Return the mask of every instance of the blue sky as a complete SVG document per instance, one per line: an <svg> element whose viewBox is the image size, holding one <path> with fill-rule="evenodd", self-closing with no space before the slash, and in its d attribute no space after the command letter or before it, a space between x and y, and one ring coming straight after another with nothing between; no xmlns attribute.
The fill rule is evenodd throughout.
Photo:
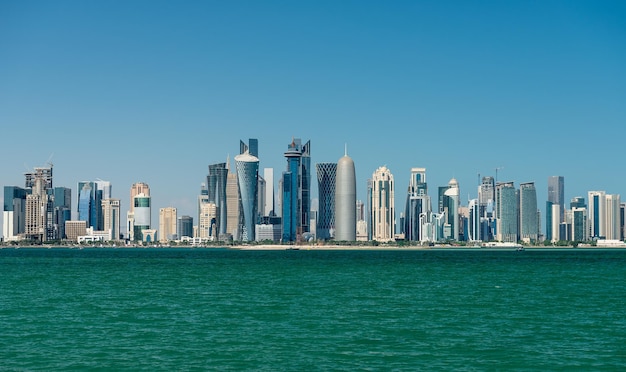
<svg viewBox="0 0 626 372"><path fill-rule="evenodd" d="M497 166L500 181L536 182L539 207L544 213L549 175L564 175L566 200L594 189L626 195L623 153L626 128L626 2L619 1L223 1L5 1L0 3L0 123L2 130L0 185L23 185L23 172L36 166L43 166L52 154L56 186L76 187L78 180L111 180L114 194L127 210L130 184L139 181L150 183L154 208L173 206L196 218L196 199L208 165L238 154L239 139L259 138L261 167L274 167L276 178L287 167L283 154L292 137L312 140L312 163L339 160L346 144L356 166L358 198L365 199L366 181L378 166L387 165L396 179L396 209L402 210L411 167L425 167L431 195L454 176L459 181L464 204L476 195L478 175L494 175Z"/></svg>

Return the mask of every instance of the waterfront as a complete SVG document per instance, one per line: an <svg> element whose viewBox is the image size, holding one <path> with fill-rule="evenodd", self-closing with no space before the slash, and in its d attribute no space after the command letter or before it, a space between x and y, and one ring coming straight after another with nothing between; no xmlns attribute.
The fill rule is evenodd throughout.
<svg viewBox="0 0 626 372"><path fill-rule="evenodd" d="M23 249L0 249L0 279L4 285L0 295L0 359L7 370L94 369L135 370L185 370L194 369L249 370L460 369L625 369L626 355L623 338L626 333L626 309L623 279L626 275L626 250L527 250L523 252L474 250L306 250L292 251L213 249Z"/></svg>

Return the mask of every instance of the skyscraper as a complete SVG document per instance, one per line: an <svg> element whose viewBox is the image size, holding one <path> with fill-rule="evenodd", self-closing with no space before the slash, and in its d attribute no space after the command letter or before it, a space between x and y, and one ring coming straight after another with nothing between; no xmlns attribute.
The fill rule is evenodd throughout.
<svg viewBox="0 0 626 372"><path fill-rule="evenodd" d="M518 208L517 193L513 182L496 183L496 208L495 212L496 218L496 222L497 240L504 242L517 242L518 238Z"/></svg>
<svg viewBox="0 0 626 372"><path fill-rule="evenodd" d="M258 205L257 196L259 159L246 152L235 157L235 162L237 174L239 189L241 212L240 220L241 230L241 241L255 241L255 226L257 222L258 212Z"/></svg>
<svg viewBox="0 0 626 372"><path fill-rule="evenodd" d="M470 199L468 205L469 212L468 223L468 241L474 242L481 241L481 223L480 206L479 199Z"/></svg>
<svg viewBox="0 0 626 372"><path fill-rule="evenodd" d="M185 215L185 216L178 217L177 230L177 234L179 240L183 237L187 237L189 238L193 237L193 218L190 216Z"/></svg>
<svg viewBox="0 0 626 372"><path fill-rule="evenodd" d="M539 233L538 228L539 224L537 212L537 197L534 182L520 183L519 197L520 196L519 206L520 216L520 236L523 241L530 242L537 242Z"/></svg>
<svg viewBox="0 0 626 372"><path fill-rule="evenodd" d="M564 194L564 176L552 176L548 178L548 201L555 205L559 205L559 213L558 220L559 218L559 223L564 221L564 211L565 207Z"/></svg>
<svg viewBox="0 0 626 372"><path fill-rule="evenodd" d="M284 155L287 159L287 170L283 172L282 183L282 239L287 242L300 240L304 232L309 232L310 214L310 141L303 145L300 139L293 139Z"/></svg>
<svg viewBox="0 0 626 372"><path fill-rule="evenodd" d="M274 175L273 168L264 168L263 177L266 183L265 194L265 204L263 212L263 216L271 216L275 214L274 193Z"/></svg>
<svg viewBox="0 0 626 372"><path fill-rule="evenodd" d="M604 239L606 236L606 226L605 203L606 195L605 191L588 191L588 199L589 205L587 218L588 219L589 238Z"/></svg>
<svg viewBox="0 0 626 372"><path fill-rule="evenodd" d="M621 234L620 211L621 202L619 194L605 194L605 219L606 231L605 238L608 240L621 240Z"/></svg>
<svg viewBox="0 0 626 372"><path fill-rule="evenodd" d="M165 243L177 239L176 231L177 227L177 209L173 207L167 207L159 209L159 242Z"/></svg>
<svg viewBox="0 0 626 372"><path fill-rule="evenodd" d="M26 200L28 192L27 190L16 186L5 186L4 191L3 226L3 237L5 241L13 241L19 239L19 235L25 233L26 204Z"/></svg>
<svg viewBox="0 0 626 372"><path fill-rule="evenodd" d="M368 194L371 198L369 203L370 207L370 224L372 232L372 239L377 241L386 242L394 240L395 213L394 206L394 178L390 171L386 166L381 166L373 173L371 181L368 186L369 187Z"/></svg>
<svg viewBox="0 0 626 372"><path fill-rule="evenodd" d="M353 161L347 154L347 149L345 155L338 160L336 171L336 182L334 202L335 202L335 240L342 241L356 241L356 183L355 166Z"/></svg>
<svg viewBox="0 0 626 372"><path fill-rule="evenodd" d="M443 210L446 216L446 221L444 224L444 238L459 241L459 230L460 232L459 223L460 191L458 183L456 179L452 178L449 182L447 189L444 191L442 200Z"/></svg>
<svg viewBox="0 0 626 372"><path fill-rule="evenodd" d="M327 240L335 236L335 223L336 219L335 210L335 192L337 172L337 163L317 163L316 166L318 185L319 199L317 226L317 239L322 240Z"/></svg>
<svg viewBox="0 0 626 372"><path fill-rule="evenodd" d="M587 209L584 207L573 207L571 211L572 213L572 240L580 242L588 240L587 215Z"/></svg>
<svg viewBox="0 0 626 372"><path fill-rule="evenodd" d="M226 187L228 176L228 169L225 163L218 163L209 165L209 172L207 177L208 193L208 199L209 203L214 203L217 207L217 211L219 216L217 222L218 224L219 234L225 234L227 231L227 214L228 216L226 193Z"/></svg>
<svg viewBox="0 0 626 372"><path fill-rule="evenodd" d="M133 241L144 241L143 231L151 229L151 197L143 193L135 195L133 200L134 218L132 229L133 229Z"/></svg>
<svg viewBox="0 0 626 372"><path fill-rule="evenodd" d="M259 157L258 139L256 139L250 138L248 144L247 144L241 140L240 141L240 154L243 154L247 152L251 155L257 158Z"/></svg>
<svg viewBox="0 0 626 372"><path fill-rule="evenodd" d="M53 189L49 189L48 192L53 192L53 209L54 207L53 216L54 226L56 233L58 239L65 239L65 222L71 220L71 189L64 187L56 187Z"/></svg>
<svg viewBox="0 0 626 372"><path fill-rule="evenodd" d="M53 188L52 177L52 165L45 167L34 168L34 171L25 173L25 187L27 190L25 210L25 228L24 233L26 239L43 242L59 238L55 235L54 220L53 215L54 209L53 205L54 194L47 192Z"/></svg>
<svg viewBox="0 0 626 372"><path fill-rule="evenodd" d="M143 236L135 237L135 226L136 222L135 215L135 197L140 194L146 197L150 197L150 189L148 184L142 182L132 183L130 190L130 200L129 209L127 213L127 228L128 236L131 241L139 241L143 240ZM145 216L141 217L143 224L145 221Z"/></svg>
<svg viewBox="0 0 626 372"><path fill-rule="evenodd" d="M201 205L201 209L199 217L197 237L203 239L207 239L218 240L218 217L219 213L218 208L215 203L208 202Z"/></svg>
<svg viewBox="0 0 626 372"><path fill-rule="evenodd" d="M150 196L150 189L147 183L142 182L138 182L133 184L132 185L130 191L130 209L129 207L130 212L134 212L134 197L137 195L142 193L147 196Z"/></svg>
<svg viewBox="0 0 626 372"><path fill-rule="evenodd" d="M240 215L242 212L240 211L239 190L237 172L229 172L227 176L226 197L227 212L226 233L231 235L233 240L238 241L240 240Z"/></svg>
<svg viewBox="0 0 626 372"><path fill-rule="evenodd" d="M108 198L101 201L102 208L103 220L103 231L108 232L109 236L109 240L114 241L120 239L120 200L116 199Z"/></svg>
<svg viewBox="0 0 626 372"><path fill-rule="evenodd" d="M102 230L102 206L101 202L103 193L99 190L96 182L84 181L78 183L78 206L77 210L78 214L78 220L85 221L87 222L87 227L91 227L95 230Z"/></svg>
<svg viewBox="0 0 626 372"><path fill-rule="evenodd" d="M405 209L405 220L404 227L405 239L409 241L421 241L421 220L424 214L429 214L431 210L430 198L427 194L426 168L411 168L411 176L408 187L407 198Z"/></svg>

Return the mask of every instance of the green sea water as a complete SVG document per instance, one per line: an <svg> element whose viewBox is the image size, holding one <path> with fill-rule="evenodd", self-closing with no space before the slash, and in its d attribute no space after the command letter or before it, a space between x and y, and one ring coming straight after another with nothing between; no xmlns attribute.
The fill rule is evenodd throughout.
<svg viewBox="0 0 626 372"><path fill-rule="evenodd" d="M614 250L438 251L246 251L209 249L30 249L0 249L0 370L36 371L63 370L238 370L294 371L311 370L626 370L626 251Z"/></svg>

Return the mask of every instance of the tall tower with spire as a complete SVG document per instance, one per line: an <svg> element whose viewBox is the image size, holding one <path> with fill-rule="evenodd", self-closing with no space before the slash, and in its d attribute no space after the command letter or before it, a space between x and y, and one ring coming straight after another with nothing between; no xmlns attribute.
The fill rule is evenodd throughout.
<svg viewBox="0 0 626 372"><path fill-rule="evenodd" d="M337 167L335 193L335 240L340 241L356 241L356 185L355 166L353 161L348 155L346 145L344 156L338 160Z"/></svg>

